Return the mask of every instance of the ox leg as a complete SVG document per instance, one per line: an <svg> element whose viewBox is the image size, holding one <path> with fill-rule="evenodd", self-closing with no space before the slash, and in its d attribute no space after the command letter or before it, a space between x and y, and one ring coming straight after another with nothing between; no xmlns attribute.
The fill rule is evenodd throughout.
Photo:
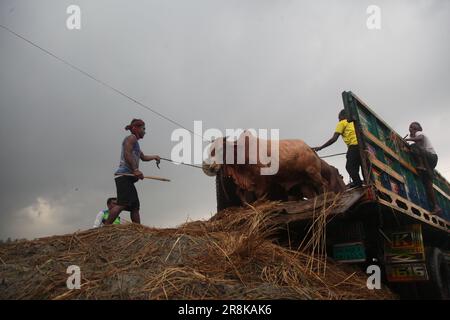
<svg viewBox="0 0 450 320"><path fill-rule="evenodd" d="M265 191L261 192L252 192L252 194L254 197L255 201L258 200L267 199L269 196L268 192L264 192Z"/></svg>
<svg viewBox="0 0 450 320"><path fill-rule="evenodd" d="M288 194L288 200L292 201L296 201L303 200L303 196L309 198L314 194L314 190L311 190L311 188L307 186L305 186L304 181L301 182L303 183L294 185L293 187L289 189Z"/></svg>
<svg viewBox="0 0 450 320"><path fill-rule="evenodd" d="M254 192L253 192L239 188L237 191L237 195L238 195L241 201L242 206L243 205L246 203L251 203L255 201L255 196Z"/></svg>
<svg viewBox="0 0 450 320"><path fill-rule="evenodd" d="M325 193L328 189L328 184L327 180L324 179L320 173L320 171L313 167L308 167L306 170L307 176L311 179L313 186L317 192L318 194Z"/></svg>
<svg viewBox="0 0 450 320"><path fill-rule="evenodd" d="M300 187L301 193L302 196L308 199L311 199L318 195L318 194L312 186L305 185L301 185Z"/></svg>

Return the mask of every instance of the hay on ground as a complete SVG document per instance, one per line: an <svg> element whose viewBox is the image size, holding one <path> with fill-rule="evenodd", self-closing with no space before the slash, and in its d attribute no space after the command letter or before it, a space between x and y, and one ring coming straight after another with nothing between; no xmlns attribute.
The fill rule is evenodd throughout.
<svg viewBox="0 0 450 320"><path fill-rule="evenodd" d="M277 229L271 222L269 212L277 203L265 202L252 206L225 210L207 221L196 221L183 224L179 228L157 229L134 224L104 227L62 236L56 236L29 241L0 245L0 299L394 299L395 297L388 289L368 290L366 286L367 275L354 267L338 265L325 257L323 248L325 217L315 216L316 225L310 229L320 233L299 250L293 250L279 246L269 239ZM81 270L81 290L68 290L66 284L69 275L66 271L69 265L78 265Z"/></svg>

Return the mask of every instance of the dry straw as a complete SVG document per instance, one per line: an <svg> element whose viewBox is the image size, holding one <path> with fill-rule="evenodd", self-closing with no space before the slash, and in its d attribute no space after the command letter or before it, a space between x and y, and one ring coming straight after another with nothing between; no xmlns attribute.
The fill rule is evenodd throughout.
<svg viewBox="0 0 450 320"><path fill-rule="evenodd" d="M250 207L223 210L207 221L197 221L185 223L178 228L166 229L156 229L134 224L104 227L62 236L56 236L29 241L0 245L0 299L7 299L395 299L394 295L388 290L368 290L366 286L366 274L352 267L336 265L325 256L325 228L330 207L323 208L315 215L307 236L299 250L293 250L277 245L273 240L278 228L273 222L271 214L277 202L262 202ZM78 265L81 270L81 290L67 290L66 283L68 276L66 270L69 265Z"/></svg>

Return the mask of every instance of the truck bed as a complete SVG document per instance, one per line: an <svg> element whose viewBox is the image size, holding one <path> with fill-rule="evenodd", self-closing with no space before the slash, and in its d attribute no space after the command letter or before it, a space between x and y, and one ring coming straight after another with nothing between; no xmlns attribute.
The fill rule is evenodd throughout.
<svg viewBox="0 0 450 320"><path fill-rule="evenodd" d="M328 219L340 214L344 214L354 205L366 195L368 189L363 187L348 190L340 194L330 193L326 193L311 199L303 201L288 201L279 203L273 210L272 214L275 224L285 224L312 219L321 213L325 213Z"/></svg>
<svg viewBox="0 0 450 320"><path fill-rule="evenodd" d="M419 174L415 169L416 165L409 146L398 133L394 130L379 116L372 111L367 104L351 92L342 92L344 106L349 116L350 120L354 122L362 161L362 168L365 184L371 186L375 189L378 203L398 213L406 215L420 223L449 232L450 228L450 184L438 171L434 169L433 187L437 202L442 211L442 216L431 215L431 208L424 186Z"/></svg>

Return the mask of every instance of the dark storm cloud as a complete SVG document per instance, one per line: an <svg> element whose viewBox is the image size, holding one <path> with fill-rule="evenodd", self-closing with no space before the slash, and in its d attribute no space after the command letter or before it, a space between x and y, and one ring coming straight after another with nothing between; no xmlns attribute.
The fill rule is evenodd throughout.
<svg viewBox="0 0 450 320"><path fill-rule="evenodd" d="M344 90L353 90L402 135L406 132L410 121L421 121L440 156L439 170L450 176L450 154L447 147L450 95L450 44L448 37L450 26L450 2L445 0L427 1L221 1L192 0L188 1L136 1L125 7L120 1L77 1L82 11L82 30L70 31L65 27L67 1L2 1L0 5L0 22L192 130L194 120L203 120L204 128L280 128L281 138L301 138L311 145L321 144L332 135ZM31 237L67 232L90 227L97 211L103 208L105 199L115 192L112 174L118 162L121 142L126 133L122 128L134 117L145 119L150 130L140 146L147 153L169 157L174 143L169 140L174 126L0 29L0 162L2 166L0 237ZM138 185L141 198L143 223L156 226L174 226L190 219L207 218L215 209L214 181L195 169L163 163L160 171L152 164L141 164L145 173L172 178L171 184L145 180ZM366 7L374 3L381 8L382 28L377 32L366 28ZM342 152L346 147L340 141L326 153ZM344 158L330 159L344 173Z"/></svg>

